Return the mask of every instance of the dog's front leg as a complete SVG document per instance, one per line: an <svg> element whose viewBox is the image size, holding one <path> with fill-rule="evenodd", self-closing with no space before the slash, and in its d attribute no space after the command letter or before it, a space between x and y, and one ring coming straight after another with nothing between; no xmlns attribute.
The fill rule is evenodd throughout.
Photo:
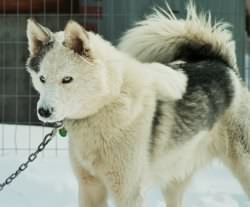
<svg viewBox="0 0 250 207"><path fill-rule="evenodd" d="M103 184L100 179L91 175L88 170L81 166L77 159L75 158L73 153L70 153L71 163L76 176L78 181L78 191L79 207L107 207L107 192L106 188Z"/></svg>
<svg viewBox="0 0 250 207"><path fill-rule="evenodd" d="M101 182L100 180L92 176L84 174L86 175L78 178L79 182L79 207L107 207L107 192L105 187Z"/></svg>
<svg viewBox="0 0 250 207"><path fill-rule="evenodd" d="M114 206L119 207L146 207L145 201L145 197L146 189L144 186L145 183L142 178L144 174L139 175L137 172L127 174L126 172L117 171L117 169L115 170L109 170L106 174L106 180L108 188L110 191L114 199L116 205Z"/></svg>
<svg viewBox="0 0 250 207"><path fill-rule="evenodd" d="M119 207L146 207L145 201L145 197L143 191L143 189L139 189L141 188L137 186L131 191L126 194L127 193L114 193L115 197L116 206Z"/></svg>

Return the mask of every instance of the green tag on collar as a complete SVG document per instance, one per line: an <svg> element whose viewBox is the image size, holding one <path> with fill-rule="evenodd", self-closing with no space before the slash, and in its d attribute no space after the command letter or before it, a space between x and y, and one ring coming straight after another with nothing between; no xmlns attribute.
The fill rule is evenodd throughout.
<svg viewBox="0 0 250 207"><path fill-rule="evenodd" d="M66 131L65 127L63 127L58 130L60 136L64 138L67 136L67 129Z"/></svg>

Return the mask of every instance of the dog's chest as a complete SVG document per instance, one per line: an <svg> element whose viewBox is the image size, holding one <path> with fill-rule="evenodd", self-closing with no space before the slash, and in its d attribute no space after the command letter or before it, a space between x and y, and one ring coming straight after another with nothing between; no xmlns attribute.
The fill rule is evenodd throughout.
<svg viewBox="0 0 250 207"><path fill-rule="evenodd" d="M101 156L100 155L102 150L102 145L101 145L99 136L96 131L93 131L93 129L82 126L81 128L72 130L69 131L69 138L70 136L69 142L70 156L74 158L73 162L74 161L77 161L83 168L89 171L92 175L96 175L96 170L97 164L101 162L100 161ZM99 141L98 142L95 140L99 139Z"/></svg>

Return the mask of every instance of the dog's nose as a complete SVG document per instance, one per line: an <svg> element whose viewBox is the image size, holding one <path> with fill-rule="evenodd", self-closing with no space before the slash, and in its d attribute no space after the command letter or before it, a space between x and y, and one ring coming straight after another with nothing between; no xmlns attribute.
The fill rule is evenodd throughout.
<svg viewBox="0 0 250 207"><path fill-rule="evenodd" d="M52 110L47 109L43 108L39 108L38 111L39 115L42 117L46 118L50 117L52 113L51 112Z"/></svg>

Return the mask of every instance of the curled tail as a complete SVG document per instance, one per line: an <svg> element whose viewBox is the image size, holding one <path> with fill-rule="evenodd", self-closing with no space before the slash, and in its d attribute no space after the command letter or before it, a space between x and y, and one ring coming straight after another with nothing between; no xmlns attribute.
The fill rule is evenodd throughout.
<svg viewBox="0 0 250 207"><path fill-rule="evenodd" d="M135 57L139 60L145 62L154 62L169 63L178 60L183 60L188 62L192 62L211 59L220 61L237 71L237 64L235 52L235 43L232 37L232 33L228 29L229 24L221 22L218 22L212 25L210 13L206 14L198 14L194 5L191 2L187 7L187 15L185 19L177 19L170 8L166 10L160 9L155 9L155 12L144 20L136 24L134 28L128 30L122 38L118 46L121 50L126 52Z"/></svg>

